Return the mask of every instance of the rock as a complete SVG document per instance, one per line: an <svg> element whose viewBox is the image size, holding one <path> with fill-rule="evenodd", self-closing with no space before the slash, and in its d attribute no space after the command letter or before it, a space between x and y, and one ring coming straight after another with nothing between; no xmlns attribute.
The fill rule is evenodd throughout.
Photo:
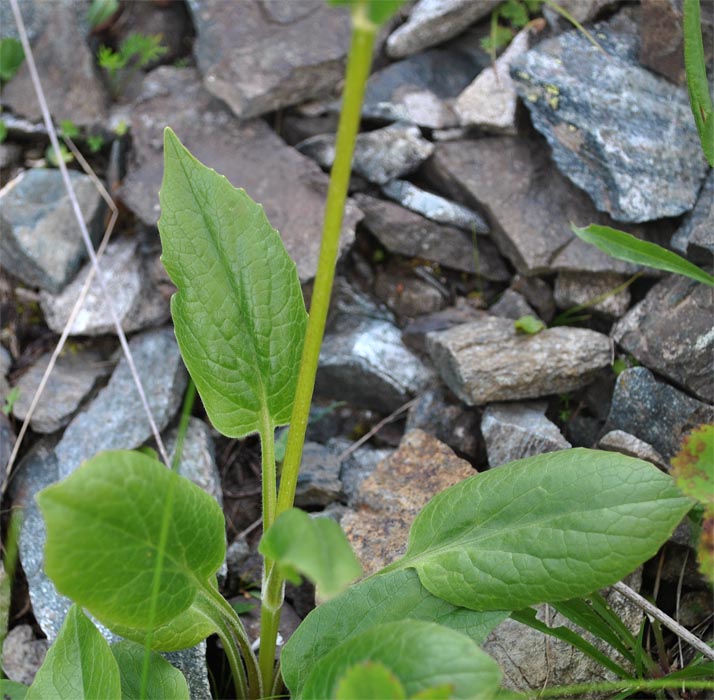
<svg viewBox="0 0 714 700"><path fill-rule="evenodd" d="M295 506L302 508L311 508L324 507L340 499L343 494L342 485L339 478L341 465L336 453L328 447L312 442L306 442L303 449L303 454L297 484L295 499Z"/></svg>
<svg viewBox="0 0 714 700"><path fill-rule="evenodd" d="M19 144L3 142L4 143L0 143L0 170L4 170L9 169L19 164L23 156L23 152L22 148Z"/></svg>
<svg viewBox="0 0 714 700"><path fill-rule="evenodd" d="M487 222L476 212L462 205L430 192L421 189L407 181L395 180L382 187L382 191L386 196L402 205L403 207L423 216L432 221L462 229L470 234L479 233L489 233L490 229Z"/></svg>
<svg viewBox="0 0 714 700"><path fill-rule="evenodd" d="M625 287L614 293L617 288L622 286L628 280L626 276L613 273L586 273L562 272L557 275L555 282L554 295L555 302L560 309L569 309L576 306L585 306L584 312L596 311L610 318L620 318L627 310L631 300L629 287Z"/></svg>
<svg viewBox="0 0 714 700"><path fill-rule="evenodd" d="M148 269L149 263L138 255L136 239L123 238L109 244L99 262L106 288L124 332L136 331L165 322L169 316L169 301L152 283ZM116 332L114 321L96 275L81 309L71 326L70 335L98 335ZM66 325L92 267L88 262L76 278L56 296L43 291L40 296L40 304L48 326L57 333L61 333Z"/></svg>
<svg viewBox="0 0 714 700"><path fill-rule="evenodd" d="M99 124L106 119L108 98L95 66L95 59L86 40L86 32L82 26L84 9L71 0L63 0L48 4L49 8L40 11L46 18L32 46L35 61L49 110L57 124L64 119L70 119L79 126ZM2 100L14 113L24 116L33 121L40 121L42 117L29 72L28 63L24 61L17 73L3 89ZM33 2L32 6L39 9L44 3Z"/></svg>
<svg viewBox="0 0 714 700"><path fill-rule="evenodd" d="M618 221L640 222L679 215L691 209L707 169L685 91L654 75L638 64L637 27L625 12L608 21L594 25L593 30L605 52L593 46L580 31L573 30L546 41L513 62L511 70L519 94L530 111L533 124L548 140L557 166L570 180L589 194L599 210L607 212Z"/></svg>
<svg viewBox="0 0 714 700"><path fill-rule="evenodd" d="M133 449L144 443L152 434L125 358L121 358L108 384L97 396L86 411L82 412L70 423L56 448L59 473L62 478L68 476L85 460L104 450L115 449ZM187 382L187 376L172 329L164 328L138 334L130 341L129 346L150 407L159 431L164 428L177 411Z"/></svg>
<svg viewBox="0 0 714 700"><path fill-rule="evenodd" d="M37 639L31 626L26 624L22 624L12 628L5 638L2 648L2 668L8 679L22 684L29 685L33 682L35 676L44 659L50 645L47 639Z"/></svg>
<svg viewBox="0 0 714 700"><path fill-rule="evenodd" d="M671 246L697 263L711 265L714 258L714 169L708 175L700 192L695 208L687 216L682 224L672 238Z"/></svg>
<svg viewBox="0 0 714 700"><path fill-rule="evenodd" d="M239 118L245 119L332 93L343 76L346 55L350 37L350 15L347 8L332 8L317 0L304 0L298 3L289 3L273 0L247 0L238 4L227 4L221 0L192 0L189 5L197 33L194 52L207 89L227 104Z"/></svg>
<svg viewBox="0 0 714 700"><path fill-rule="evenodd" d="M390 35L386 44L386 52L392 58L401 58L418 52L425 48L438 44L459 34L470 25L489 14L498 4L500 0L480 0L476 3L471 0L419 0L411 10L408 20Z"/></svg>
<svg viewBox="0 0 714 700"><path fill-rule="evenodd" d="M621 430L611 430L600 439L597 445L599 449L617 452L628 456L635 457L650 462L664 471L669 471L666 460L648 443L628 433Z"/></svg>
<svg viewBox="0 0 714 700"><path fill-rule="evenodd" d="M134 154L121 190L122 198L145 224L155 226L160 214L158 195L163 170L162 137L164 126L170 125L193 154L201 161L227 177L235 186L244 188L253 199L263 204L272 226L278 230L291 258L296 262L300 279L305 282L314 276L318 257L324 205L327 189L327 178L315 163L286 145L261 119L241 123L202 86L196 70L161 67L144 78L142 93L131 111L131 125ZM341 238L341 252L350 247L354 239L354 228L361 215L350 199L346 209Z"/></svg>
<svg viewBox="0 0 714 700"><path fill-rule="evenodd" d="M75 353L68 351L59 357L30 420L30 427L37 433L51 433L58 430L69 422L72 416L99 378L107 374L108 369L101 355L91 350L84 350ZM20 394L14 405L12 413L17 420L24 421L51 358L51 353L45 353L21 377L16 384Z"/></svg>
<svg viewBox="0 0 714 700"><path fill-rule="evenodd" d="M516 116L517 94L509 72L511 62L518 56L528 50L530 42L530 29L524 29L516 35L507 48L492 66L485 68L467 88L456 99L454 107L462 126L476 126L487 131L516 134Z"/></svg>
<svg viewBox="0 0 714 700"><path fill-rule="evenodd" d="M59 170L38 169L22 172L0 192L0 225L4 234L0 237L0 256L4 268L27 285L36 286L54 293L59 292L71 278L87 255L84 244ZM70 178L92 240L96 244L102 233L102 217L105 207L98 191L88 176L70 170Z"/></svg>
<svg viewBox="0 0 714 700"><path fill-rule="evenodd" d="M390 266L387 270L379 270L376 275L373 293L401 318L410 318L439 311L447 305L447 300L439 289L431 284L408 273L394 269Z"/></svg>
<svg viewBox="0 0 714 700"><path fill-rule="evenodd" d="M356 139L351 171L374 183L383 184L413 171L430 156L434 148L433 144L422 137L418 127L400 122L380 129L359 134ZM335 156L335 136L331 134L322 134L307 139L296 146L299 151L315 160L321 167L328 169L332 167Z"/></svg>
<svg viewBox="0 0 714 700"><path fill-rule="evenodd" d="M299 625L301 621L295 611L289 603L283 603L281 610L278 635L277 638L276 659L282 647ZM249 639L254 641L259 639L260 633L260 605L258 604L246 614L240 617L244 625Z"/></svg>
<svg viewBox="0 0 714 700"><path fill-rule="evenodd" d="M418 318L410 322L403 331L402 338L408 347L419 353L427 353L427 335L432 332L446 330L455 326L477 320L485 315L483 311L479 311L467 303L461 302L457 298L457 305L449 307L441 311Z"/></svg>
<svg viewBox="0 0 714 700"><path fill-rule="evenodd" d="M570 222L580 226L595 223L614 226L612 220L598 213L587 195L552 168L547 150L540 141L510 136L502 136L438 143L434 154L425 166L429 179L440 189L455 199L477 204L486 210L492 225L492 237L522 275L547 274L556 271L622 272L631 274L637 270L634 266L614 259L584 243L571 232Z"/></svg>
<svg viewBox="0 0 714 700"><path fill-rule="evenodd" d="M557 426L546 417L547 401L539 401L515 404L505 403L496 403L488 405L485 409L481 423L481 431L485 439L490 467L495 467L516 460L531 456L570 448L571 444L564 438Z"/></svg>
<svg viewBox="0 0 714 700"><path fill-rule="evenodd" d="M447 385L466 405L480 405L493 402L533 398L571 391L589 383L598 369L611 365L613 352L612 343L607 336L587 329L567 327L550 328L533 335L518 334L511 320L486 316L480 320L429 334L426 341L432 359Z"/></svg>
<svg viewBox="0 0 714 700"><path fill-rule="evenodd" d="M558 6L568 12L571 17L582 24L594 19L602 10L612 4L612 0L562 0L558 4ZM547 6L543 7L544 16L555 33L571 29L573 25L561 15L551 8Z"/></svg>
<svg viewBox="0 0 714 700"><path fill-rule="evenodd" d="M46 25L47 21L52 5L42 1L32 0L25 0L22 5L22 15L26 30L31 43L35 41L36 38ZM11 37L19 40L19 34L17 29L9 0L0 0L0 27L2 27L2 37Z"/></svg>
<svg viewBox="0 0 714 700"><path fill-rule="evenodd" d="M364 444L341 462L340 477L348 505L354 507L358 499L360 484L374 472L380 462L386 459L395 452L391 449L378 449ZM353 444L346 440L336 439L329 444L335 449L339 448L340 453Z"/></svg>
<svg viewBox="0 0 714 700"><path fill-rule="evenodd" d="M315 390L318 395L328 396L384 413L389 413L402 405L423 388L432 376L430 370L402 344L399 330L392 324L384 321L364 319L346 329L326 335L322 346Z"/></svg>
<svg viewBox="0 0 714 700"><path fill-rule="evenodd" d="M522 295L531 306L537 311L539 316L548 324L554 317L556 311L553 293L549 285L538 277L526 277L521 275L517 275L512 279L511 287L514 291Z"/></svg>
<svg viewBox="0 0 714 700"><path fill-rule="evenodd" d="M4 346L0 345L0 402L4 402L7 395L10 390L10 387L7 378L12 362L12 358L10 354ZM0 460L0 464L2 464L2 460Z"/></svg>
<svg viewBox="0 0 714 700"><path fill-rule="evenodd" d="M618 376L609 415L606 424L606 430L620 430L631 434L648 443L668 461L679 451L682 440L689 431L700 424L714 421L714 408L691 397L663 382L657 381L651 371L644 367L634 367L623 372Z"/></svg>
<svg viewBox="0 0 714 700"><path fill-rule="evenodd" d="M531 315L537 318L537 312L531 307L523 296L519 293L508 287L503 293L497 302L492 305L489 309L489 314L495 316L517 320L522 317L527 315Z"/></svg>
<svg viewBox="0 0 714 700"><path fill-rule="evenodd" d="M434 495L475 473L469 463L459 458L444 444L420 430L412 430L403 437L398 450L385 460L360 484L356 497L357 509L346 513L340 522L362 564L365 575L370 575L403 554L406 549L409 527L418 513Z"/></svg>
<svg viewBox="0 0 714 700"><path fill-rule="evenodd" d="M650 290L646 297L628 312L613 328L611 334L615 342L638 359L642 364L672 380L705 401L714 402L714 383L712 379L712 353L714 349L714 331L711 326L714 315L714 289L705 285L681 276L672 276L661 281Z"/></svg>
<svg viewBox="0 0 714 700"><path fill-rule="evenodd" d="M0 469L4 475L16 438L9 419L0 411Z"/></svg>
<svg viewBox="0 0 714 700"><path fill-rule="evenodd" d="M684 626L691 629L710 617L713 614L711 597L707 591L689 591L682 595L679 609L678 622Z"/></svg>

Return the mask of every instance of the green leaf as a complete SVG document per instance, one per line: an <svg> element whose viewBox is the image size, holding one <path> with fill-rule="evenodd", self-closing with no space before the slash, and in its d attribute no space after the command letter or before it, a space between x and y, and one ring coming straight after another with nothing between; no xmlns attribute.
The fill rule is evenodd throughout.
<svg viewBox="0 0 714 700"><path fill-rule="evenodd" d="M286 578L295 583L300 583L300 574L307 576L318 587L318 596L324 600L334 597L361 574L362 569L343 531L335 521L329 518L313 518L300 509L294 508L280 514L273 524L263 536L258 549L264 557L276 561Z"/></svg>
<svg viewBox="0 0 714 700"><path fill-rule="evenodd" d="M310 671L320 659L342 642L378 624L409 619L435 622L467 635L477 644L483 643L491 630L508 617L508 612L479 612L457 607L430 594L421 584L414 569L404 569L371 577L352 586L339 596L320 605L307 616L286 644L281 655L281 664L284 681L294 696L300 692Z"/></svg>
<svg viewBox="0 0 714 700"><path fill-rule="evenodd" d="M171 309L181 353L214 426L228 437L241 437L260 430L268 419L275 426L288 423L290 418L307 319L295 265L289 257L277 232L270 226L261 206L253 202L244 190L235 189L225 177L202 165L183 146L168 127L165 132L165 172L160 194L162 214L158 223L163 247L162 260L178 291L172 299Z"/></svg>
<svg viewBox="0 0 714 700"><path fill-rule="evenodd" d="M154 592L154 573L159 549L165 501L173 488L173 518L169 524L162 573L158 588L154 622L157 627L166 624L191 606L199 589L206 588L222 563L225 555L224 517L220 508L213 498L197 486L146 455L131 451L113 451L102 453L87 461L65 480L41 491L36 498L46 523L45 569L59 591L84 606L106 625L117 624L144 630L151 616L151 599Z"/></svg>
<svg viewBox="0 0 714 700"><path fill-rule="evenodd" d="M584 228L580 228L571 224L571 228L576 235L584 241L595 246L612 257L629 262L683 275L708 285L714 286L714 277L678 255L653 243L641 240L627 233L609 227L592 224Z"/></svg>
<svg viewBox="0 0 714 700"><path fill-rule="evenodd" d="M714 112L711 100L709 82L707 78L700 15L700 0L684 0L683 12L684 58L688 89L692 111L699 135L702 149L710 166L714 167Z"/></svg>
<svg viewBox="0 0 714 700"><path fill-rule="evenodd" d="M684 493L706 505L714 506L714 424L704 424L691 432L684 440L680 450L672 459L672 475L676 480L679 487Z"/></svg>
<svg viewBox="0 0 714 700"><path fill-rule="evenodd" d="M514 321L514 326L517 332L532 335L539 333L546 328L545 324L543 322L532 315L525 315Z"/></svg>
<svg viewBox="0 0 714 700"><path fill-rule="evenodd" d="M693 504L676 487L672 479L649 463L614 453L578 448L526 458L466 479L435 496L413 521L406 556L388 568L415 567L424 586L433 594L455 604L477 610L504 609L517 610L539 602L552 602L578 597L617 581L652 556L667 539Z"/></svg>
<svg viewBox="0 0 714 700"><path fill-rule="evenodd" d="M87 13L87 21L90 27L94 28L102 24L111 18L115 14L119 7L118 0L93 0L91 5Z"/></svg>
<svg viewBox="0 0 714 700"><path fill-rule="evenodd" d="M186 680L181 672L162 657L154 652L150 652L148 677L148 681L143 699L140 692L145 650L142 646L128 641L121 641L111 646L111 651L118 665L121 681L121 694L122 700L142 700L147 697L153 700L189 700L190 696Z"/></svg>
<svg viewBox="0 0 714 700"><path fill-rule="evenodd" d="M501 17L510 21L515 27L522 28L528 23L529 19L527 7L518 0L507 0L499 7L498 11Z"/></svg>
<svg viewBox="0 0 714 700"><path fill-rule="evenodd" d="M357 8L364 7L366 11L367 18L373 23L378 26L385 22L404 4L405 0L327 0L330 5L337 6L351 6L353 13L357 12Z"/></svg>
<svg viewBox="0 0 714 700"><path fill-rule="evenodd" d="M5 82L9 81L16 73L19 69L24 59L24 51L19 40L12 38L4 38L0 40L0 81Z"/></svg>
<svg viewBox="0 0 714 700"><path fill-rule="evenodd" d="M48 651L44 661L26 695L26 700L71 700L94 699L119 700L121 695L119 670L107 642L91 621L85 616L77 605L72 605L55 641Z"/></svg>
<svg viewBox="0 0 714 700"><path fill-rule="evenodd" d="M26 698L28 687L21 683L12 681L4 678L0 678L0 697L4 700L23 700Z"/></svg>
<svg viewBox="0 0 714 700"><path fill-rule="evenodd" d="M335 692L335 700L363 700L371 698L378 698L384 700L406 700L406 693L399 679L385 666L378 662L367 661L348 668L342 677L338 680Z"/></svg>
<svg viewBox="0 0 714 700"><path fill-rule="evenodd" d="M14 405L20 397L20 390L18 386L14 386L16 387L11 388L5 397L4 402L2 409L0 409L5 416L9 416L13 409Z"/></svg>
<svg viewBox="0 0 714 700"><path fill-rule="evenodd" d="M49 145L45 152L45 157L49 164L54 167L58 167L59 163L56 153L52 145ZM61 142L59 146L60 155L64 163L70 163L74 160L74 156L68 148Z"/></svg>
<svg viewBox="0 0 714 700"><path fill-rule="evenodd" d="M390 670L403 686L409 696L433 687L447 684L452 687L451 697L490 700L499 684L501 675L498 665L469 638L448 628L433 623L414 620L404 620L375 626L363 633L352 637L335 648L317 663L308 677L303 690L297 697L315 700L334 698L337 682L352 665L367 662L379 662Z"/></svg>
<svg viewBox="0 0 714 700"><path fill-rule="evenodd" d="M90 152L94 154L100 151L103 147L105 143L104 138L100 135L89 135L87 138L87 144L90 150Z"/></svg>
<svg viewBox="0 0 714 700"><path fill-rule="evenodd" d="M0 119L0 143L3 143L7 138L8 134L8 130L6 125L3 119Z"/></svg>
<svg viewBox="0 0 714 700"><path fill-rule="evenodd" d="M80 130L73 121L69 119L61 120L60 128L63 135L69 138L74 139L79 136Z"/></svg>

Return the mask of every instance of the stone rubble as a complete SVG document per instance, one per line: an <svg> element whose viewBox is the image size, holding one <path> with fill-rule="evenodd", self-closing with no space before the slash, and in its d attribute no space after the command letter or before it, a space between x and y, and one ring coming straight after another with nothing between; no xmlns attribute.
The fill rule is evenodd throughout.
<svg viewBox="0 0 714 700"><path fill-rule="evenodd" d="M700 265L711 265L714 261L714 171L710 171L699 194L695 208L686 216L684 221L672 238L671 245L674 249Z"/></svg>
<svg viewBox="0 0 714 700"><path fill-rule="evenodd" d="M628 280L627 276L614 273L595 274L583 272L578 273L570 272L560 272L556 278L554 288L554 299L557 306L563 310L584 306L583 313L598 312L610 318L620 318L629 308L631 298L629 287L619 289Z"/></svg>
<svg viewBox="0 0 714 700"><path fill-rule="evenodd" d="M650 445L646 442L622 430L611 430L600 438L597 447L602 450L606 450L613 451L650 462L664 471L668 471L668 466L666 460Z"/></svg>

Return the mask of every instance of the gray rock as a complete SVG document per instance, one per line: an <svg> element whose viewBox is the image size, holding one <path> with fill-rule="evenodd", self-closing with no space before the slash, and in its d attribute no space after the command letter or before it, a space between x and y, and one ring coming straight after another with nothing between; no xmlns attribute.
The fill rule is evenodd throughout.
<svg viewBox="0 0 714 700"><path fill-rule="evenodd" d="M409 323L404 330L402 336L403 340L408 347L419 353L427 354L427 337L429 333L436 331L443 331L458 325L478 320L484 316L485 312L475 308L462 298L457 298L455 306L451 306L441 311L418 318Z"/></svg>
<svg viewBox="0 0 714 700"><path fill-rule="evenodd" d="M343 496L342 484L339 477L341 465L336 453L330 448L320 444L307 441L304 446L300 470L298 477L295 499L295 506L303 508L325 507Z"/></svg>
<svg viewBox="0 0 714 700"><path fill-rule="evenodd" d="M495 467L519 459L531 456L570 448L571 444L564 438L557 426L544 415L548 404L544 401L514 404L508 403L496 403L488 405L485 409L481 423L481 431L485 439L489 465Z"/></svg>
<svg viewBox="0 0 714 700"><path fill-rule="evenodd" d="M89 350L75 352L67 352L59 357L30 420L31 429L39 433L52 433L67 424L79 406L92 389L98 379L110 370L99 353ZM51 358L51 353L46 353L37 360L20 378L16 384L20 394L13 406L13 416L20 421L24 421L29 411L30 406Z"/></svg>
<svg viewBox="0 0 714 700"><path fill-rule="evenodd" d="M194 50L207 89L229 105L238 118L245 119L331 93L342 78L350 34L350 16L347 8L330 8L319 0L303 0L298 3L287 3L276 0L246 0L236 4L215 0L190 0L189 5L197 32Z"/></svg>
<svg viewBox="0 0 714 700"><path fill-rule="evenodd" d="M666 461L651 445L629 433L621 430L611 430L600 439L597 445L599 449L618 452L625 455L638 458L650 462L664 471L668 471L668 466Z"/></svg>
<svg viewBox="0 0 714 700"><path fill-rule="evenodd" d="M0 414L0 469L4 475L15 441L16 437L9 420L1 411Z"/></svg>
<svg viewBox="0 0 714 700"><path fill-rule="evenodd" d="M651 371L644 367L636 367L624 371L618 376L606 425L606 430L621 430L631 434L648 443L668 461L679 451L682 440L688 431L701 424L714 421L714 408L691 397L663 382L656 380Z"/></svg>
<svg viewBox="0 0 714 700"><path fill-rule="evenodd" d="M694 209L690 213L672 238L671 243L672 247L699 264L711 265L714 261L714 169L706 178Z"/></svg>
<svg viewBox="0 0 714 700"><path fill-rule="evenodd" d="M47 639L37 639L31 626L26 624L22 624L15 627L7 634L2 647L2 668L8 679L28 686L32 683L39 668L42 664L50 644Z"/></svg>
<svg viewBox="0 0 714 700"><path fill-rule="evenodd" d="M427 335L427 343L432 359L447 385L467 405L479 405L493 402L532 398L571 391L589 384L597 370L611 364L613 349L611 340L602 334L586 329L567 327L550 328L533 335L518 334L511 320L486 316L480 320Z"/></svg>
<svg viewBox="0 0 714 700"><path fill-rule="evenodd" d="M394 449L374 448L368 445L363 445L352 453L341 463L340 478L347 501L349 506L355 506L361 483L373 473L379 463L393 454ZM352 444L348 440L336 439L330 442L330 446L341 452Z"/></svg>
<svg viewBox="0 0 714 700"><path fill-rule="evenodd" d="M107 386L98 395L86 411L81 413L70 423L56 449L60 477L65 478L85 460L104 450L113 449L132 449L141 445L151 436L150 428L125 358L121 358ZM137 371L141 380L157 426L162 431L177 410L187 383L187 376L172 329L165 328L145 332L134 337L129 344Z"/></svg>
<svg viewBox="0 0 714 700"><path fill-rule="evenodd" d="M376 184L383 184L413 171L433 153L434 146L421 136L420 130L415 126L402 123L398 123L379 129L359 134L356 139L352 165L353 172ZM327 169L332 167L335 155L335 136L331 134L321 134L305 140L295 146L299 151L317 161L320 166Z"/></svg>
<svg viewBox="0 0 714 700"><path fill-rule="evenodd" d="M546 41L513 62L511 70L518 92L529 109L534 126L548 139L557 166L575 184L589 193L599 210L607 212L619 221L639 222L680 215L693 207L701 181L707 171L686 92L642 68L637 61L638 48L637 27L626 14L621 13L610 21L594 25L593 30L605 52L595 48L581 32L573 30Z"/></svg>
<svg viewBox="0 0 714 700"><path fill-rule="evenodd" d="M393 58L399 58L419 52L423 49L440 43L459 34L470 25L489 14L498 4L499 0L431 0L419 0L411 10L408 20L391 34L387 40L386 49L388 55Z"/></svg>
<svg viewBox="0 0 714 700"><path fill-rule="evenodd" d="M712 379L712 359L714 348L714 331L711 326L714 315L714 288L680 276L672 276L661 281L652 288L644 299L629 311L612 329L611 335L620 346L633 355L644 365L681 385L705 401L714 402L714 383Z"/></svg>
<svg viewBox="0 0 714 700"><path fill-rule="evenodd" d="M9 169L19 164L23 155L22 147L18 144L4 142L0 144L0 170Z"/></svg>
<svg viewBox="0 0 714 700"><path fill-rule="evenodd" d="M140 257L137 251L137 243L135 239L123 238L109 244L99 262L105 284L114 309L125 333L164 323L169 317L169 301L152 282L148 269L149 262ZM116 332L114 321L96 275L82 306L70 329L70 335L98 335ZM55 296L45 291L40 294L40 304L48 326L57 333L61 333L66 325L92 267L89 262L70 284Z"/></svg>
<svg viewBox="0 0 714 700"><path fill-rule="evenodd" d="M527 315L531 315L537 318L538 315L521 294L508 287L503 293L497 302L492 305L489 309L489 314L495 316L517 320L522 317Z"/></svg>
<svg viewBox="0 0 714 700"><path fill-rule="evenodd" d="M485 209L492 225L492 235L502 253L509 258L520 273L530 275L560 271L620 272L631 273L637 271L634 266L614 259L581 241L571 232L570 223L585 225L592 223L614 225L611 219L597 212L589 197L553 168L546 147L539 140L502 136L474 140L439 143L432 158L425 165L428 177L440 190L455 199L477 204Z"/></svg>
<svg viewBox="0 0 714 700"><path fill-rule="evenodd" d="M593 19L605 8L612 5L612 0L562 0L558 6L568 12L571 17L582 24L583 24ZM561 15L548 6L543 6L543 13L544 16L555 33L571 29L573 25Z"/></svg>
<svg viewBox="0 0 714 700"><path fill-rule="evenodd" d="M388 413L402 405L423 388L432 376L430 370L406 348L401 340L399 329L385 321L362 320L351 327L326 336L322 346L316 384L316 393L346 401L352 404Z"/></svg>
<svg viewBox="0 0 714 700"><path fill-rule="evenodd" d="M38 0L25 0L22 5L21 11L26 30L31 43L35 41L36 38L46 25L48 16L52 5ZM0 27L2 27L2 38L11 37L19 40L19 34L15 24L14 16L11 9L10 0L0 0Z"/></svg>
<svg viewBox="0 0 714 700"><path fill-rule="evenodd" d="M394 266L390 265L387 269L381 269L377 271L374 284L374 294L401 318L410 318L439 311L447 305L448 300L439 288L430 283ZM426 272L424 268L415 268L422 271Z"/></svg>
<svg viewBox="0 0 714 700"><path fill-rule="evenodd" d="M531 306L537 311L539 316L548 324L553 319L556 310L553 292L548 284L538 277L527 277L520 275L516 275L513 279L511 286L512 290L522 295Z"/></svg>
<svg viewBox="0 0 714 700"><path fill-rule="evenodd" d="M567 309L577 306L586 306L584 312L596 311L611 318L619 318L627 311L631 298L628 286L613 294L613 292L627 280L626 276L613 273L585 273L561 272L556 276L554 291L555 302L560 309Z"/></svg>
<svg viewBox="0 0 714 700"><path fill-rule="evenodd" d="M133 159L121 190L123 199L145 224L155 226L160 214L158 195L163 171L162 136L165 125L170 125L189 150L201 161L227 177L235 186L244 188L253 199L263 204L272 226L278 230L303 282L314 276L319 252L320 236L328 179L315 163L288 146L261 119L241 123L204 89L196 70L161 67L145 77L141 94L131 112L132 139L135 147ZM346 209L341 238L341 252L350 247L354 239L354 227L362 215L349 199Z"/></svg>
<svg viewBox="0 0 714 700"><path fill-rule="evenodd" d="M0 191L0 252L3 268L30 286L37 286L52 292L59 292L71 278L87 255L85 247L60 173L56 170L33 169L21 173ZM70 178L91 237L96 244L102 232L102 217L105 207L100 195L89 176L71 171Z"/></svg>
<svg viewBox="0 0 714 700"><path fill-rule="evenodd" d="M10 389L7 377L9 370L12 364L12 358L10 354L4 346L0 345L0 402L4 402L5 399ZM0 459L0 464L3 462Z"/></svg>

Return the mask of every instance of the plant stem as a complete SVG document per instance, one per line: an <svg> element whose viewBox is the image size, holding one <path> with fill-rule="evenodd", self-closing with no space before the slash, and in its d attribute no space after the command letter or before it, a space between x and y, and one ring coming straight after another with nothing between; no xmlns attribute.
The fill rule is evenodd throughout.
<svg viewBox="0 0 714 700"><path fill-rule="evenodd" d="M278 572L272 561L265 559L261 600L260 643L259 654L259 666L264 689L272 688L274 680L275 659L281 609L284 595L284 579Z"/></svg>
<svg viewBox="0 0 714 700"><path fill-rule="evenodd" d="M268 411L263 409L260 432L262 470L262 508L263 530L267 531L272 524L276 515L276 506L277 488L274 441L275 428Z"/></svg>

